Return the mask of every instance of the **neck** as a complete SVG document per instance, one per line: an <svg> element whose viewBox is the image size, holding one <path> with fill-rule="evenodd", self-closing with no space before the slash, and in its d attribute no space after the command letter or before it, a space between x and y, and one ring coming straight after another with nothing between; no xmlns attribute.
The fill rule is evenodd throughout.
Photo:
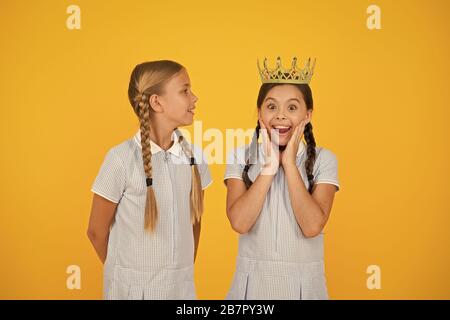
<svg viewBox="0 0 450 320"><path fill-rule="evenodd" d="M166 125L166 127L163 122L151 121L150 139L160 147L164 150L166 151L173 145L172 136L174 130L175 129Z"/></svg>

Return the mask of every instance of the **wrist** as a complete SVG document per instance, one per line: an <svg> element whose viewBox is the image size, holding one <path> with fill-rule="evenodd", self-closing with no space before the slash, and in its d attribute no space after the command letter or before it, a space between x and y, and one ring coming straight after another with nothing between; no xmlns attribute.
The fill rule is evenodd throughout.
<svg viewBox="0 0 450 320"><path fill-rule="evenodd" d="M290 160L288 161L287 161L283 163L283 167L285 171L296 170L298 170L296 163L294 160Z"/></svg>
<svg viewBox="0 0 450 320"><path fill-rule="evenodd" d="M268 175L272 176L275 175L278 170L279 165L275 166L273 164L269 164L267 165L262 166L261 173L261 175Z"/></svg>

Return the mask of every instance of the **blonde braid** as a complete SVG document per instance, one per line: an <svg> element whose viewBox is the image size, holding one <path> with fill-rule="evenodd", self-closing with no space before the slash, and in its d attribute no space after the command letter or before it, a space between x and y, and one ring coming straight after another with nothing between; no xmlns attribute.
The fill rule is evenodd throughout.
<svg viewBox="0 0 450 320"><path fill-rule="evenodd" d="M190 198L191 222L193 224L199 223L204 210L203 203L203 192L201 186L201 180L197 165L191 148L186 140L178 129L177 130L178 140L181 146L183 151L190 161L192 180Z"/></svg>
<svg viewBox="0 0 450 320"><path fill-rule="evenodd" d="M155 194L153 189L152 170L152 165L151 160L152 156L151 152L150 135L151 126L150 125L150 110L148 98L144 92L137 97L140 101L138 106L140 126L141 142L143 161L144 169L146 177L147 193L144 218L144 227L151 232L153 232L157 223L158 211Z"/></svg>
<svg viewBox="0 0 450 320"><path fill-rule="evenodd" d="M139 119L140 124L142 156L146 179L147 193L144 216L144 227L151 232L155 231L158 218L158 209L153 186L152 167L152 158L150 140L151 123L150 120L152 110L150 104L150 97L155 94L160 96L164 91L165 84L176 74L185 68L182 65L176 62L168 60L161 60L157 61L149 61L136 65L131 74L128 89L128 98L133 110Z"/></svg>

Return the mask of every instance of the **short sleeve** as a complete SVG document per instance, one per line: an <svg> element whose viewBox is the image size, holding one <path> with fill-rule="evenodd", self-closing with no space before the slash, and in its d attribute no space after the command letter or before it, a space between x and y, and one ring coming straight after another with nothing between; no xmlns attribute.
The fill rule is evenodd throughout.
<svg viewBox="0 0 450 320"><path fill-rule="evenodd" d="M319 156L317 160L318 164L317 172L314 178L314 184L327 183L332 184L336 186L339 192L340 186L338 176L338 164L336 156L330 151L326 149L322 149Z"/></svg>
<svg viewBox="0 0 450 320"><path fill-rule="evenodd" d="M124 192L126 183L126 178L125 169L122 160L115 154L113 150L110 150L106 155L98 174L92 186L91 191L115 203L119 202Z"/></svg>
<svg viewBox="0 0 450 320"><path fill-rule="evenodd" d="M242 180L243 180L242 175L244 170L245 164L245 148L238 148L230 151L227 156L226 169L224 179L224 181L231 178Z"/></svg>
<svg viewBox="0 0 450 320"><path fill-rule="evenodd" d="M195 147L197 146L192 145L193 150L194 152L194 156L196 160L199 173L201 181L202 190L204 190L209 187L212 183L212 180L207 160L201 148Z"/></svg>

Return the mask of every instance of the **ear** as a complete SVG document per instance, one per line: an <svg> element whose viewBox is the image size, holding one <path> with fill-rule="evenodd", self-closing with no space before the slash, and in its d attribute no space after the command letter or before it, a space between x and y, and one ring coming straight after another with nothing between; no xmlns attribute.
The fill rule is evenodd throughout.
<svg viewBox="0 0 450 320"><path fill-rule="evenodd" d="M162 106L160 102L160 97L156 94L154 94L150 96L149 101L150 108L155 112L160 113L158 112L163 112L163 110Z"/></svg>
<svg viewBox="0 0 450 320"><path fill-rule="evenodd" d="M308 120L307 124L308 123L310 123L312 119L312 115L313 111L312 110L308 110L307 112L307 116L306 114L305 120Z"/></svg>

